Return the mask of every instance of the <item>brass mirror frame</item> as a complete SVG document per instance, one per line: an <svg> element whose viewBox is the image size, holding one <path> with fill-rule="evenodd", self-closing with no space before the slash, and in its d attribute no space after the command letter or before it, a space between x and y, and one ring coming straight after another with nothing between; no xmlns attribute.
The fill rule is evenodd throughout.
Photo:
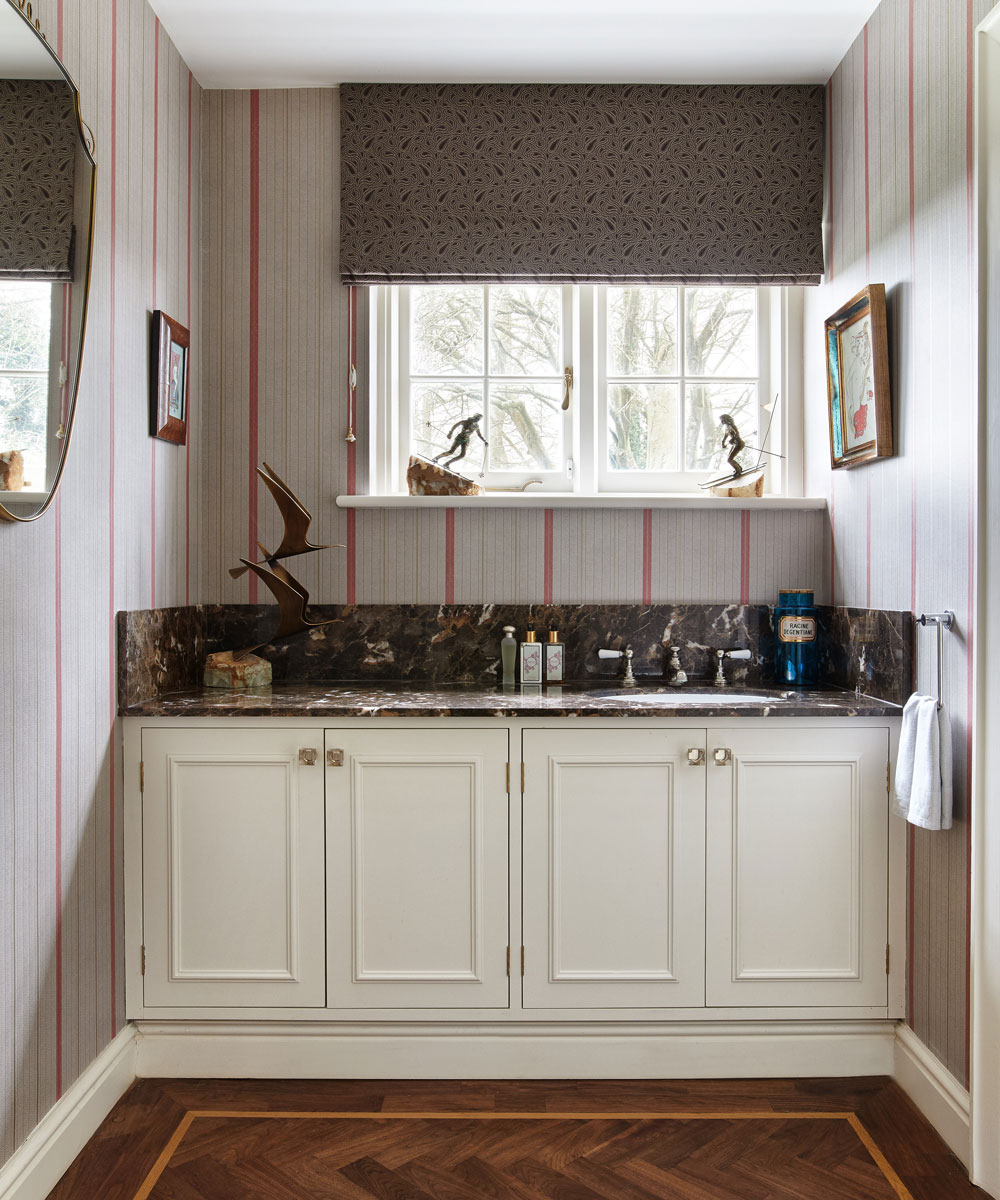
<svg viewBox="0 0 1000 1200"><path fill-rule="evenodd" d="M28 516L19 515L11 511L0 501L0 521L26 523L36 520L46 512L57 492L69 450L78 397L86 336L90 296L96 212L97 165L94 156L94 139L82 116L79 88L41 30L39 21L33 18L31 0L0 0L0 4L5 3L25 22L55 63L73 93L78 135L81 147L92 168L91 179L90 210L86 261L81 279L83 290L79 348L62 448L54 477L47 496L37 509Z"/></svg>

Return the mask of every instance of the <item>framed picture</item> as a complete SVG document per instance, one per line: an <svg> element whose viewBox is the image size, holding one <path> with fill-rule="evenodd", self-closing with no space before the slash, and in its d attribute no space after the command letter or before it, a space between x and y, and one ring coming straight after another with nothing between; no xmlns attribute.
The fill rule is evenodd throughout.
<svg viewBox="0 0 1000 1200"><path fill-rule="evenodd" d="M851 467L873 459L892 456L894 452L888 367L888 351L884 284L874 284L867 287L825 321L831 456L832 468Z"/></svg>
<svg viewBox="0 0 1000 1200"><path fill-rule="evenodd" d="M186 440L188 385L188 362L190 343L189 331L159 309L152 314L150 369L150 436L183 446Z"/></svg>

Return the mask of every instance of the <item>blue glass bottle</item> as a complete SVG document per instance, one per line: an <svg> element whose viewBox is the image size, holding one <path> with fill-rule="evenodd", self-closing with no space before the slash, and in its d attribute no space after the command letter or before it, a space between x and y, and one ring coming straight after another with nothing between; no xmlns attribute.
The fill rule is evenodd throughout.
<svg viewBox="0 0 1000 1200"><path fill-rule="evenodd" d="M774 612L775 650L775 675L779 685L804 687L815 686L818 681L818 627L812 589L779 589L779 600Z"/></svg>

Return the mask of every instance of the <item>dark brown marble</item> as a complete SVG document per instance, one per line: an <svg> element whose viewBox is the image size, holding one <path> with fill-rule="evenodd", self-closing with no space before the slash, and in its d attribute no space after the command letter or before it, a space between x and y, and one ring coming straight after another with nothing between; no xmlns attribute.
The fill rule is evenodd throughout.
<svg viewBox="0 0 1000 1200"><path fill-rule="evenodd" d="M116 614L117 638L117 675L119 711L156 695L200 685L206 649L205 632L205 610L198 605L163 609L123 611Z"/></svg>
<svg viewBox="0 0 1000 1200"><path fill-rule="evenodd" d="M913 690L914 666L914 617L909 612L838 607L822 607L818 609L821 639L821 675L825 682L903 704Z"/></svg>
<svg viewBox="0 0 1000 1200"><path fill-rule="evenodd" d="M499 682L499 644L504 624L515 625L519 638L530 621L544 641L549 628L557 628L566 649L566 680L613 682L622 672L621 662L597 658L597 649L633 647L635 676L655 682L665 680L670 648L676 645L691 684L714 677L716 648L749 648L752 660L725 664L729 682L754 688L772 682L773 610L766 606L716 605L561 605L547 606L402 605L316 606L311 609L312 618L330 623L283 642L265 646L259 653L272 663L274 682L355 681L479 685ZM119 614L119 698L121 711L162 693L199 687L204 656L209 652L247 647L265 641L278 622L275 606L211 605ZM862 674L866 693L901 704L911 690L913 628L910 614L821 608L821 683L853 690ZM863 650L865 670L858 671Z"/></svg>
<svg viewBox="0 0 1000 1200"><path fill-rule="evenodd" d="M711 651L718 647L755 648L760 641L761 623L769 629L766 607L730 605L561 605L547 606L400 605L316 606L310 610L314 619L333 622L307 634L259 651L272 662L275 680L421 680L468 683L496 682L499 677L499 645L504 624L514 625L520 637L529 622L534 623L541 641L555 627L566 648L566 675L568 679L613 678L622 671L619 662L597 658L598 648L634 648L634 673L663 679L667 660L664 640L678 644L683 667L692 678L714 673ZM264 640L276 622L276 610L270 606L208 606L208 650L236 648ZM756 683L769 676L756 655L752 662L730 664L733 681Z"/></svg>
<svg viewBox="0 0 1000 1200"><path fill-rule="evenodd" d="M658 684L629 689L605 684L551 686L535 691L466 685L436 685L409 683L326 684L304 682L279 684L255 691L196 689L169 694L129 707L124 715L150 717L302 717L328 719L355 717L639 717L698 718L744 716L837 717L897 715L897 706L851 692L828 690L782 690L764 687L720 689L687 686L677 689Z"/></svg>

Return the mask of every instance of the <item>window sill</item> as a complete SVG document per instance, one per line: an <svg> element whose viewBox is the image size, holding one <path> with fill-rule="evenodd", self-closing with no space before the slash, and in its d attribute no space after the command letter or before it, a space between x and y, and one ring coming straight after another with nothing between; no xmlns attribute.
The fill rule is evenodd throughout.
<svg viewBox="0 0 1000 1200"><path fill-rule="evenodd" d="M413 496L401 493L372 495L339 495L336 499L338 507L353 509L438 509L461 508L471 509L504 508L637 508L763 510L811 510L826 509L825 497L798 497L771 495L758 498L727 498L691 493L609 493L593 494L529 492L493 492L477 496Z"/></svg>

